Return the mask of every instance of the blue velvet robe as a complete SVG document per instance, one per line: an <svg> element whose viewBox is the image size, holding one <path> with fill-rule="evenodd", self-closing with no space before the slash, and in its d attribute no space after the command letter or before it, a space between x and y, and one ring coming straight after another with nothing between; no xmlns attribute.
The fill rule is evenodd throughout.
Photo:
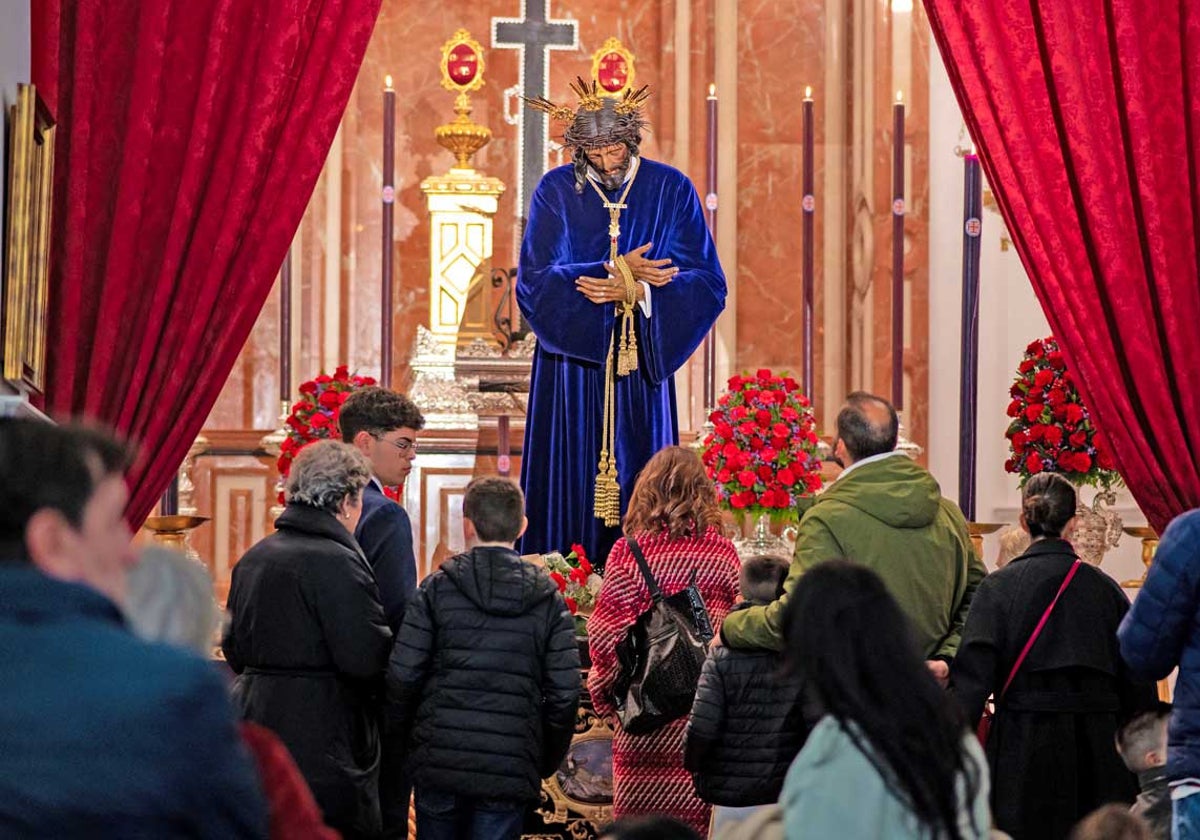
<svg viewBox="0 0 1200 840"><path fill-rule="evenodd" d="M567 551L572 543L582 543L600 567L619 532L593 516L594 483L599 459L604 405L604 363L618 320L615 305L590 303L575 286L576 277L607 277L609 213L590 184L577 194L573 168L568 164L546 173L535 191L521 251L516 291L520 309L537 337L521 470L529 526L520 547L523 552ZM651 289L651 318L636 308L639 370L616 381L616 451L623 516L638 472L656 451L679 441L673 375L694 352L724 307L726 284L696 191L685 175L669 166L642 158L621 215L618 250L622 255L650 241L649 259L669 258L681 270L668 285ZM611 202L620 199L620 190L607 193Z"/></svg>

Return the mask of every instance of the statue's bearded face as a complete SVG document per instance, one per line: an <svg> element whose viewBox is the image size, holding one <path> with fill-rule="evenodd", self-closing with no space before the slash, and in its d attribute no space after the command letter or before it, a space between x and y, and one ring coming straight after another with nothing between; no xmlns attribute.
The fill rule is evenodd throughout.
<svg viewBox="0 0 1200 840"><path fill-rule="evenodd" d="M630 164L631 157L629 148L623 143L618 143L596 148L586 149L586 156L589 163L596 172L603 187L608 190L615 190L620 187Z"/></svg>

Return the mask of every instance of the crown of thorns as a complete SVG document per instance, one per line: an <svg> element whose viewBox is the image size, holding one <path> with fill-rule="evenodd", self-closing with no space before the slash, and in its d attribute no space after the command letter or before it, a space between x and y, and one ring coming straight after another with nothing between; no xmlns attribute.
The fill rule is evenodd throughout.
<svg viewBox="0 0 1200 840"><path fill-rule="evenodd" d="M636 90L627 90L619 99L602 95L596 81L586 81L580 76L569 87L579 100L577 108L557 104L544 97L523 97L528 106L548 114L552 119L569 124L562 135L566 146L598 146L624 142L635 142L647 125L642 109L650 97L649 86L645 85Z"/></svg>

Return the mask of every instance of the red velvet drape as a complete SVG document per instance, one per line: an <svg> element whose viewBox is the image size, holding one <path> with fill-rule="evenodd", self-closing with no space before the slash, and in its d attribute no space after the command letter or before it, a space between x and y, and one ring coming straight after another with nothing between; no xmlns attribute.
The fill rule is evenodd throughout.
<svg viewBox="0 0 1200 840"><path fill-rule="evenodd" d="M1200 503L1200 197L1200 3L1181 0L1146 5L1142 0L986 0L925 0L934 33L1000 208L1038 296L1100 429L1109 437L1118 467L1152 526L1161 531L1173 516Z"/></svg>
<svg viewBox="0 0 1200 840"><path fill-rule="evenodd" d="M56 103L58 126L49 318L46 409L56 416L84 416L112 426L141 445L142 457L130 475L129 521L140 524L170 479L202 425L251 330L301 218L344 111L382 0L38 0L34 5L34 67Z"/></svg>

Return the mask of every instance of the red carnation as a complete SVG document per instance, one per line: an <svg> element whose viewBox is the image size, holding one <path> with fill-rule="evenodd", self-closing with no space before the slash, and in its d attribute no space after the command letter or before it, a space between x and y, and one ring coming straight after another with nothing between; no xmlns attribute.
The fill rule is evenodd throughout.
<svg viewBox="0 0 1200 840"><path fill-rule="evenodd" d="M723 484L729 482L731 479L732 475L729 469L721 469L716 475L716 480Z"/></svg>
<svg viewBox="0 0 1200 840"><path fill-rule="evenodd" d="M1040 441L1044 439L1047 427L1045 424L1037 423L1029 428L1028 433L1029 440L1035 442Z"/></svg>
<svg viewBox="0 0 1200 840"><path fill-rule="evenodd" d="M800 414L793 408L789 406L784 406L781 410L781 415L784 420L794 422L800 418Z"/></svg>
<svg viewBox="0 0 1200 840"><path fill-rule="evenodd" d="M766 409L758 409L755 415L757 423L761 428L765 429L770 426L773 418L770 411Z"/></svg>
<svg viewBox="0 0 1200 840"><path fill-rule="evenodd" d="M738 493L731 496L729 499L731 506L738 509L742 509L748 506L748 502L743 493Z"/></svg>
<svg viewBox="0 0 1200 840"><path fill-rule="evenodd" d="M778 436L770 438L770 443L773 448L777 450L784 450L787 445L787 438L782 436Z"/></svg>
<svg viewBox="0 0 1200 840"><path fill-rule="evenodd" d="M1061 445L1063 437L1063 430L1057 426L1047 426L1044 434L1044 438L1048 444L1056 447Z"/></svg>
<svg viewBox="0 0 1200 840"><path fill-rule="evenodd" d="M716 435L722 438L729 438L733 436L733 429L731 425L723 420L722 420L715 423L715 431Z"/></svg>
<svg viewBox="0 0 1200 840"><path fill-rule="evenodd" d="M559 572L551 572L549 576L556 585L560 592L565 592L567 584L566 580Z"/></svg>
<svg viewBox="0 0 1200 840"><path fill-rule="evenodd" d="M1040 418L1044 409L1044 405L1037 403L1027 406L1024 410L1024 414L1028 421L1035 422Z"/></svg>
<svg viewBox="0 0 1200 840"><path fill-rule="evenodd" d="M299 386L299 392L303 394L314 394L317 390L316 382L310 381L306 381Z"/></svg>
<svg viewBox="0 0 1200 840"><path fill-rule="evenodd" d="M1007 472L1013 473L1017 472L1017 463L1015 459L1011 458L1005 461L1004 467Z"/></svg>
<svg viewBox="0 0 1200 840"><path fill-rule="evenodd" d="M723 450L723 454L726 459L734 459L739 455L740 451L739 447L733 441L725 444Z"/></svg>
<svg viewBox="0 0 1200 840"><path fill-rule="evenodd" d="M1026 392L1024 387L1021 382L1015 382L1010 389L1010 396L1015 399L1020 399L1025 396Z"/></svg>
<svg viewBox="0 0 1200 840"><path fill-rule="evenodd" d="M1017 370L1022 374L1028 373L1033 370L1035 366L1035 362L1029 358L1021 362Z"/></svg>
<svg viewBox="0 0 1200 840"><path fill-rule="evenodd" d="M747 470L743 470L737 474L738 483L742 486L748 488L753 486L756 482L757 478L754 472Z"/></svg>
<svg viewBox="0 0 1200 840"><path fill-rule="evenodd" d="M1021 453L1027 445L1030 437L1024 432L1018 431L1011 436L1010 442L1015 453Z"/></svg>
<svg viewBox="0 0 1200 840"><path fill-rule="evenodd" d="M766 482L771 481L774 476L774 472L771 467L764 464L758 468L757 473L759 478Z"/></svg>
<svg viewBox="0 0 1200 840"><path fill-rule="evenodd" d="M327 390L319 397L319 404L324 407L332 409L340 405L339 393L331 390Z"/></svg>
<svg viewBox="0 0 1200 840"><path fill-rule="evenodd" d="M1035 474L1041 472L1044 466L1040 456L1036 453L1030 453L1025 460L1025 465L1028 471Z"/></svg>
<svg viewBox="0 0 1200 840"><path fill-rule="evenodd" d="M748 410L746 407L738 405L730 409L730 416L732 420L739 421L745 419L748 415Z"/></svg>
<svg viewBox="0 0 1200 840"><path fill-rule="evenodd" d="M766 368L757 369L756 378L762 382L768 382L771 380L772 376L770 369Z"/></svg>
<svg viewBox="0 0 1200 840"><path fill-rule="evenodd" d="M593 571L592 565L585 555L580 554L577 559L579 563L579 568L583 570L589 577Z"/></svg>
<svg viewBox="0 0 1200 840"><path fill-rule="evenodd" d="M1047 401L1051 406L1055 406L1067 403L1067 396L1065 392L1062 388L1052 388L1047 395Z"/></svg>
<svg viewBox="0 0 1200 840"><path fill-rule="evenodd" d="M793 486L796 482L796 476L790 469L784 468L777 473L777 478L780 483L788 487Z"/></svg>
<svg viewBox="0 0 1200 840"><path fill-rule="evenodd" d="M1011 417L1016 417L1021 414L1022 404L1020 400L1015 399L1010 402L1006 414Z"/></svg>
<svg viewBox="0 0 1200 840"><path fill-rule="evenodd" d="M1025 352L1035 358L1043 358L1045 354L1045 351L1042 340L1035 340L1028 345Z"/></svg>
<svg viewBox="0 0 1200 840"><path fill-rule="evenodd" d="M765 447L767 443L760 437L756 436L751 438L749 444L752 451L757 452Z"/></svg>
<svg viewBox="0 0 1200 840"><path fill-rule="evenodd" d="M1068 439L1070 446L1077 449L1084 447L1087 442L1087 433L1082 430L1078 430L1070 435Z"/></svg>
<svg viewBox="0 0 1200 840"><path fill-rule="evenodd" d="M322 384L326 384L332 381L331 377L325 374L319 374L314 380L318 385Z"/></svg>
<svg viewBox="0 0 1200 840"><path fill-rule="evenodd" d="M572 615L576 615L578 611L577 603L574 598L568 597L563 598L569 610Z"/></svg>
<svg viewBox="0 0 1200 840"><path fill-rule="evenodd" d="M340 365L335 370L334 379L340 381L349 381L348 365Z"/></svg>
<svg viewBox="0 0 1200 840"><path fill-rule="evenodd" d="M1051 366L1057 369L1062 370L1066 368L1065 360L1061 352L1056 350L1050 352L1047 357L1048 360Z"/></svg>
<svg viewBox="0 0 1200 840"><path fill-rule="evenodd" d="M311 422L312 429L323 429L329 427L331 424L331 418L326 414L322 412L316 412L313 416Z"/></svg>
<svg viewBox="0 0 1200 840"><path fill-rule="evenodd" d="M1092 467L1092 458L1085 452L1079 452L1074 455L1073 461L1075 470L1081 473L1087 473Z"/></svg>
<svg viewBox="0 0 1200 840"><path fill-rule="evenodd" d="M582 561L587 559L586 555L586 551L583 545L577 543L571 545L571 552L576 555L576 559Z"/></svg>
<svg viewBox="0 0 1200 840"><path fill-rule="evenodd" d="M581 586L586 585L587 579L587 573L581 568L577 567L577 568L572 569L569 575L570 580Z"/></svg>
<svg viewBox="0 0 1200 840"><path fill-rule="evenodd" d="M760 427L753 422L748 421L738 424L737 431L744 436L749 437L755 436L759 428Z"/></svg>
<svg viewBox="0 0 1200 840"><path fill-rule="evenodd" d="M1066 414L1066 418L1069 423L1077 424L1085 418L1086 413L1082 406L1075 403L1071 403L1066 406L1065 410Z"/></svg>
<svg viewBox="0 0 1200 840"><path fill-rule="evenodd" d="M1055 376L1053 371L1046 369L1041 369L1035 374L1034 381L1035 386L1039 388L1045 388L1049 386L1054 382Z"/></svg>
<svg viewBox="0 0 1200 840"><path fill-rule="evenodd" d="M727 389L730 391L736 391L740 389L743 383L743 378L739 375L735 374L728 379L727 384Z"/></svg>
<svg viewBox="0 0 1200 840"><path fill-rule="evenodd" d="M790 434L791 430L785 423L775 423L771 430L774 437L786 438Z"/></svg>
<svg viewBox="0 0 1200 840"><path fill-rule="evenodd" d="M797 382L793 377L788 376L783 378L783 385L786 391L789 393L796 391L799 386Z"/></svg>

